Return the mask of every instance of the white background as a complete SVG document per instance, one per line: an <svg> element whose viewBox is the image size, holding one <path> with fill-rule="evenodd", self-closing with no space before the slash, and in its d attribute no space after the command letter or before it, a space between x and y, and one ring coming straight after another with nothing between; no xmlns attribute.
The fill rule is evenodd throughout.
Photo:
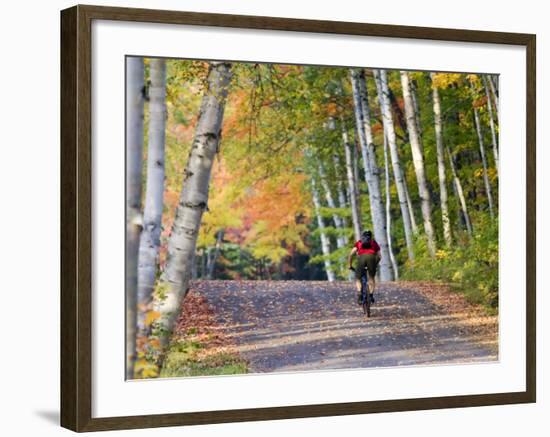
<svg viewBox="0 0 550 437"><path fill-rule="evenodd" d="M518 258L525 259L524 245L518 250L515 239L505 237L514 231L525 236L525 186L516 182L525 180L525 147L518 148L525 140L525 49L520 47L345 36L300 34L285 32L208 28L104 21L93 24L92 120L94 168L93 175L94 268L93 279L93 366L92 417L104 417L308 404L525 391L525 264L518 269L511 268L513 259L503 255L515 251ZM508 177L501 177L499 209L508 212L500 217L501 286L499 290L500 314L499 363L357 370L353 371L294 373L262 375L124 382L122 362L115 357L122 357L125 340L124 304L124 286L124 171L124 58L126 53L174 57L269 61L297 63L376 66L430 70L485 72L499 72L500 127L500 172Z"/></svg>
<svg viewBox="0 0 550 437"><path fill-rule="evenodd" d="M2 241L2 310L3 334L0 361L2 380L2 432L8 435L58 435L69 433L57 427L59 395L59 140L59 10L73 4L56 0L47 2L12 2L4 6L2 17L2 67L0 73L2 88L2 158L0 162L2 213L0 217L4 237ZM543 293L548 281L543 272L543 245L549 243L543 221L550 219L543 194L543 169L550 164L543 153L545 108L543 104L550 99L543 78L550 76L543 53L545 41L550 35L542 2L529 1L504 3L496 1L461 1L444 7L440 2L393 0L391 4L369 1L310 2L282 1L275 2L233 1L111 1L97 4L310 18L525 32L533 32L538 34L538 215L538 343L539 349L538 404L524 405L309 419L132 431L124 434L169 435L210 436L232 434L243 436L294 434L334 435L347 432L364 433L367 420L368 431L374 435L453 436L492 434L502 436L524 434L528 430L534 436L547 434L549 405L547 394L550 388L542 370L549 354L541 346L550 326L542 317L550 311Z"/></svg>

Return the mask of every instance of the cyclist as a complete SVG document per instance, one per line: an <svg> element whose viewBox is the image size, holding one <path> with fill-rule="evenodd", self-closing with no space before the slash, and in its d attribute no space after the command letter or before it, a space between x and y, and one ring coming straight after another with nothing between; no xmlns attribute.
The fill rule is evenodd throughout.
<svg viewBox="0 0 550 437"><path fill-rule="evenodd" d="M348 259L350 269L355 271L356 282L356 287L358 294L358 303L361 304L361 278L365 273L365 267L368 271L368 280L370 295L369 297L372 304L375 302L373 293L375 289L375 277L377 266L381 259L379 244L373 239L371 230L367 230L363 232L360 240L356 242L353 248L350 252ZM355 269L354 269L352 261L354 254L358 257Z"/></svg>

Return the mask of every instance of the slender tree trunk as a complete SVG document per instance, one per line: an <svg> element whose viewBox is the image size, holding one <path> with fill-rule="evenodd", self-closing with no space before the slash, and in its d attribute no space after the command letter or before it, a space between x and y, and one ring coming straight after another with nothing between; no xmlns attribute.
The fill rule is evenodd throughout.
<svg viewBox="0 0 550 437"><path fill-rule="evenodd" d="M411 218L407 204L405 182L399 159L392 111L390 105L388 93L387 72L383 70L373 70L374 77L377 82L377 86L383 121L384 129L384 133L387 137L394 174L394 178L396 185L402 216L406 243L409 260L414 260L413 239L413 234L411 222Z"/></svg>
<svg viewBox="0 0 550 437"><path fill-rule="evenodd" d="M445 147L447 153L450 166L453 177L454 186L456 190L459 200L460 205L465 221L468 234L471 236L473 232L472 226L469 215L462 185L457 172L453 157L448 147Z"/></svg>
<svg viewBox="0 0 550 437"><path fill-rule="evenodd" d="M333 209L337 207L336 206L333 196L328 183L326 177L322 164L319 164L319 173L321 184L325 193L325 197L329 208ZM341 217L337 214L333 212L333 219L335 227L338 233L337 240L337 247L340 248L345 246L345 239L343 235L343 225Z"/></svg>
<svg viewBox="0 0 550 437"><path fill-rule="evenodd" d="M499 158L497 137L495 124L493 111L488 83L488 79L487 79L486 75L482 75L484 86L485 91L487 98L487 105L489 116L490 128L491 132L492 146L495 163L495 167L497 172L497 176L499 176Z"/></svg>
<svg viewBox="0 0 550 437"><path fill-rule="evenodd" d="M221 133L225 103L231 77L231 65L223 62L211 62L209 69L206 90L202 100L193 143L189 155L179 202L176 212L168 245L168 255L165 269L161 277L161 283L166 286L165 296L157 302L160 315L157 324L162 350L164 352L180 309L182 300L188 290L188 284L191 273L190 263L194 251L203 213L207 207L210 178L213 161L218 150Z"/></svg>
<svg viewBox="0 0 550 437"><path fill-rule="evenodd" d="M398 265L395 258L392 247L391 224L391 204L390 181L390 175L388 155L388 144L386 136L384 136L384 157L385 179L386 205L386 229L387 235L388 249L394 273L394 279L397 280L399 279L399 274Z"/></svg>
<svg viewBox="0 0 550 437"><path fill-rule="evenodd" d="M497 121L501 120L500 119L499 94L498 96L498 83L496 77L492 75L489 75L489 81L488 79L490 89L491 89L494 104L496 109Z"/></svg>
<svg viewBox="0 0 550 437"><path fill-rule="evenodd" d="M142 57L128 57L126 61L127 74L126 85L126 152L127 160L126 183L126 270L125 274L126 312L126 379L133 379L136 354L137 313L137 281L139 242L142 225L141 204L142 182L142 162L144 129L143 128L144 104L144 66Z"/></svg>
<svg viewBox="0 0 550 437"><path fill-rule="evenodd" d="M482 161L483 171L483 176L485 187L489 208L491 218L494 218L494 210L493 201L490 183L488 175L488 169L485 148L483 140L478 110L474 107L474 120L480 149L480 153Z"/></svg>
<svg viewBox="0 0 550 437"><path fill-rule="evenodd" d="M354 157L354 146L350 144L347 132L342 119L342 136L344 145L346 164L346 172L348 183L350 206L351 206L354 235L355 241L359 240L361 236L361 222L358 203L356 180L354 172L354 165L353 161Z"/></svg>
<svg viewBox="0 0 550 437"><path fill-rule="evenodd" d="M191 278L194 280L198 278L198 272L197 259L197 255L196 250L194 253L193 251L192 267Z"/></svg>
<svg viewBox="0 0 550 437"><path fill-rule="evenodd" d="M346 208L347 204L345 192L342 186L341 180L337 180L336 187L337 187L338 203L338 208ZM335 153L333 156L334 167L336 171L336 174L341 174L341 167L339 158ZM341 217L341 221L344 228L348 228L348 225L346 217ZM345 244L347 244L347 239L348 238L344 237Z"/></svg>
<svg viewBox="0 0 550 437"><path fill-rule="evenodd" d="M436 248L435 233L431 217L431 200L426 175L422 147L419 134L417 128L417 122L414 110L414 106L411 94L409 76L406 71L401 71L401 79L406 117L406 119L416 176L424 224L424 229L426 234L428 250L431 256L435 255Z"/></svg>
<svg viewBox="0 0 550 437"><path fill-rule="evenodd" d="M401 170L400 171L403 177L405 197L406 197L406 202L409 213L410 221L413 234L416 235L418 232L418 226L416 221L414 207L410 195L406 174L402 167L400 162L397 162ZM401 126L404 129L405 135L403 142L408 142L408 133L406 130L406 125L403 114L398 105L396 101L390 107L391 113L396 114L402 119ZM379 77L377 72L376 74L373 69L377 91L380 97L381 90L380 85L380 80L376 78ZM395 100L395 97L388 85L389 94ZM397 135L394 128L393 132L397 140ZM400 111L397 113L396 108Z"/></svg>
<svg viewBox="0 0 550 437"><path fill-rule="evenodd" d="M264 257L264 266L267 278L267 280L271 281L272 280L271 269L271 263L267 260Z"/></svg>
<svg viewBox="0 0 550 437"><path fill-rule="evenodd" d="M311 183L312 197L316 217L320 233L321 247L324 258L325 271L329 282L333 282L335 280L335 276L331 266L331 262L328 258L330 255L330 240L325 232L325 225L322 217L320 211L321 206L319 194L316 184L315 179L312 179Z"/></svg>
<svg viewBox="0 0 550 437"><path fill-rule="evenodd" d="M151 84L149 88L149 137L147 155L147 176L144 213L144 225L140 240L138 272L138 306L140 310L138 316L138 336L145 337L149 334L146 324L147 313L151 308L160 245L161 223L163 204L165 165L165 131L166 109L166 73L165 60L156 58L150 60L150 72Z"/></svg>
<svg viewBox="0 0 550 437"><path fill-rule="evenodd" d="M205 274L205 278L208 279L208 272L210 271L210 267L212 264L213 250L212 246L208 246L206 250L206 263Z"/></svg>
<svg viewBox="0 0 550 437"><path fill-rule="evenodd" d="M338 197L338 206L341 208L347 208L348 204L346 200L345 189L347 186L347 184L344 185L341 180L337 180L336 184ZM336 174L341 174L341 168L340 160L337 154L333 154L334 167L336 171ZM344 228L347 232L348 226L348 221L346 217L342 217L342 224ZM348 273L348 280L353 280L353 274L350 270ZM344 244L347 245L349 241L349 239L346 234L344 237Z"/></svg>
<svg viewBox="0 0 550 437"><path fill-rule="evenodd" d="M207 275L208 255L208 251L204 248L202 249L201 258L201 277L202 279L206 279Z"/></svg>
<svg viewBox="0 0 550 437"><path fill-rule="evenodd" d="M415 82L412 80L410 81L411 95L414 109L415 119L417 130L420 139L421 146L422 144L422 140L423 134L420 116L420 111L418 101L418 97L417 95Z"/></svg>
<svg viewBox="0 0 550 437"><path fill-rule="evenodd" d="M441 104L438 89L435 85L432 84L432 89L433 103L437 157L441 208L443 228L444 238L446 244L449 248L452 243L452 237L448 206L448 198L445 165L445 153L444 149L442 125L441 112Z"/></svg>
<svg viewBox="0 0 550 437"><path fill-rule="evenodd" d="M215 270L216 263L221 249L224 233L223 228L217 232L216 237L216 242L214 250L207 266L207 277L209 280L213 279Z"/></svg>
<svg viewBox="0 0 550 437"><path fill-rule="evenodd" d="M370 121L370 112L364 70L351 69L351 75L354 103L354 110L357 129L359 136L363 162L365 180L368 185L371 214L375 239L379 243L381 250L380 275L381 281L392 281L394 276L392 270L386 230L386 219L381 192L379 175L380 171L377 164L372 131Z"/></svg>
<svg viewBox="0 0 550 437"><path fill-rule="evenodd" d="M355 143L355 142L350 143L352 149L352 153L353 173L354 178L355 196L358 207L359 217L361 217L360 187L359 185L360 181L359 176L359 152ZM360 223L362 223L362 219L360 219Z"/></svg>
<svg viewBox="0 0 550 437"><path fill-rule="evenodd" d="M401 171L403 175L405 195L406 197L407 206L410 216L411 223L413 234L417 235L418 231L418 227L415 216L414 206L411 198L407 180L405 172L402 169ZM401 166L400 162L399 165Z"/></svg>

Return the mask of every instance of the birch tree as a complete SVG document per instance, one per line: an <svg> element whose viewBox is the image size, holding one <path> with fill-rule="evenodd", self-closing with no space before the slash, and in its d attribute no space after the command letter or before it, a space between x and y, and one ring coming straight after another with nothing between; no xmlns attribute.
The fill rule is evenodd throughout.
<svg viewBox="0 0 550 437"><path fill-rule="evenodd" d="M194 137L184 174L184 180L168 244L168 254L165 269L161 276L161 288L156 306L160 316L154 325L160 338L161 352L165 351L183 298L187 292L192 269L191 263L195 249L197 237L203 213L207 207L210 178L213 161L219 147L225 104L231 77L231 64L220 62L212 62L209 67L205 93L202 100Z"/></svg>
<svg viewBox="0 0 550 437"><path fill-rule="evenodd" d="M336 182L338 205L339 208L346 208L347 205L346 197L342 182L339 178ZM333 157L334 168L337 174L341 174L341 168L340 161L338 155L334 154ZM346 217L341 217L341 221L344 228L349 227L347 222ZM347 243L346 238L344 238L345 244Z"/></svg>
<svg viewBox="0 0 550 437"><path fill-rule="evenodd" d="M410 195L409 189L405 174L402 169L402 171L404 180L404 187L407 206L409 212L412 230L415 235L418 233L418 227L415 216L415 212L413 203L411 198Z"/></svg>
<svg viewBox="0 0 550 437"><path fill-rule="evenodd" d="M155 58L150 60L149 115L148 143L147 152L147 175L144 214L144 224L140 239L138 273L138 306L140 310L138 316L138 336L147 336L146 315L151 308L152 298L157 268L158 257L160 246L161 223L163 204L165 169L165 132L166 110L166 67L164 59Z"/></svg>
<svg viewBox="0 0 550 437"><path fill-rule="evenodd" d="M474 116L474 121L479 145L480 153L482 161L483 177L489 208L491 218L494 218L494 209L490 181L489 182L487 160L481 127L479 114L477 108L473 108Z"/></svg>
<svg viewBox="0 0 550 437"><path fill-rule="evenodd" d="M319 164L318 168L320 181L322 186L325 193L325 197L329 208L334 209L336 208L336 204L332 195L332 193L326 177L326 175L322 164ZM341 248L345 246L346 242L343 233L343 222L341 217L337 214L333 212L333 220L335 227L338 231L337 242L337 248Z"/></svg>
<svg viewBox="0 0 550 437"><path fill-rule="evenodd" d="M355 150L354 146L350 143L347 131L343 119L341 121L342 137L345 153L345 161L346 171L349 193L349 198L352 215L352 221L355 241L359 240L361 236L361 222L357 194L357 182L354 170L354 154Z"/></svg>
<svg viewBox="0 0 550 437"><path fill-rule="evenodd" d="M321 205L320 198L315 179L312 177L311 184L312 198L314 206L315 215L317 220L321 243L321 247L324 258L325 271L329 282L333 282L335 279L335 275L332 269L331 263L329 258L331 250L330 249L330 241L325 231L325 225L320 211L321 209Z"/></svg>
<svg viewBox="0 0 550 437"><path fill-rule="evenodd" d="M495 107L496 109L497 121L500 120L500 110L499 103L498 86L498 82L497 78L493 75L489 75L489 81L488 79L489 86L491 90Z"/></svg>
<svg viewBox="0 0 550 437"><path fill-rule="evenodd" d="M374 237L379 244L381 249L380 275L381 281L389 281L393 280L393 274L392 270L386 230L386 221L380 186L379 169L377 164L373 136L370 121L370 111L364 71L363 69L350 69L354 103L354 112L363 162L364 176L368 187L371 213L373 224Z"/></svg>
<svg viewBox="0 0 550 437"><path fill-rule="evenodd" d="M448 206L448 198L445 165L445 153L444 149L440 98L438 89L436 85L432 83L432 92L435 130L437 159L438 167L438 173L440 193L440 202L442 218L444 239L447 246L451 246L452 242L452 236L451 229ZM433 77L433 73L431 73L432 79Z"/></svg>
<svg viewBox="0 0 550 437"><path fill-rule="evenodd" d="M143 128L144 104L144 68L143 59L139 57L126 57L126 152L127 160L126 183L126 273L125 277L126 309L126 379L134 379L134 367L136 356L137 302L137 285L138 255L140 234L142 227L141 204L142 180Z"/></svg>
<svg viewBox="0 0 550 437"><path fill-rule="evenodd" d="M401 170L400 171L403 177L403 186L406 200L406 204L409 214L410 221L412 232L415 236L418 232L418 226L416 221L414 207L410 195L408 185L405 174L401 166L400 162L397 162ZM375 79L375 83L378 95L378 97L382 95L379 73L373 70L373 75ZM393 113L394 105L390 104L390 114L394 114ZM388 91L390 96L394 94L391 91L388 85ZM395 133L395 129L393 129L393 134L397 141L397 134ZM384 132L385 137L387 137L385 130ZM406 123L403 127L406 128ZM383 116L382 118L382 125L383 123ZM404 138L403 141L407 141Z"/></svg>
<svg viewBox="0 0 550 437"><path fill-rule="evenodd" d="M216 234L216 242L213 250L209 255L207 259L207 279L211 280L214 276L215 269L216 263L220 253L224 234L224 229L220 229Z"/></svg>
<svg viewBox="0 0 550 437"><path fill-rule="evenodd" d="M386 210L386 229L387 233L388 249L392 266L394 273L394 279L398 281L399 275L398 265L393 252L392 246L391 223L391 204L390 181L390 175L388 155L388 145L387 138L388 137L384 136L384 158L385 180Z"/></svg>
<svg viewBox="0 0 550 437"><path fill-rule="evenodd" d="M445 146L445 148L448 158L453 178L454 187L458 196L460 207L463 215L467 230L468 234L471 236L473 232L472 226L469 215L466 200L464 194L463 188L455 166L454 159L448 147Z"/></svg>
<svg viewBox="0 0 550 437"><path fill-rule="evenodd" d="M347 183L343 183L342 180L337 180L336 184L338 204L339 208L347 208L351 206L347 200L350 195L346 196L349 190ZM336 174L342 174L340 160L337 154L334 154L333 157L334 167L336 171ZM342 217L342 224L345 229L347 229L349 225L348 221L346 217ZM348 274L348 280L353 280L354 276L353 272L349 271ZM344 239L345 245L347 245L349 241L349 237L345 236ZM347 171L345 178L347 181ZM355 237L355 230L354 235Z"/></svg>
<svg viewBox="0 0 550 437"><path fill-rule="evenodd" d="M415 82L411 80L410 83L411 95L413 103L416 124L418 133L422 144L422 137L423 135L421 122L420 115L420 111L418 101L418 97L417 95Z"/></svg>
<svg viewBox="0 0 550 437"><path fill-rule="evenodd" d="M434 257L436 248L435 233L431 217L431 200L425 170L424 160L421 142L417 126L417 121L414 109L414 105L411 93L409 76L407 71L400 71L407 126L412 154L414 167L417 181L419 195L421 202L421 208L429 253Z"/></svg>
<svg viewBox="0 0 550 437"><path fill-rule="evenodd" d="M414 259L413 239L413 234L410 215L407 203L406 192L404 176L401 168L398 151L393 117L390 105L386 70L373 70L374 77L377 82L378 95L381 109L384 129L384 133L387 137L397 191L402 216L409 261Z"/></svg>
<svg viewBox="0 0 550 437"><path fill-rule="evenodd" d="M487 107L488 111L491 134L492 146L493 154L495 162L495 166L497 173L497 177L499 174L499 161L498 144L495 123L494 116L491 99L490 92L488 85L488 80L486 75L482 75L482 78L486 96L487 98Z"/></svg>

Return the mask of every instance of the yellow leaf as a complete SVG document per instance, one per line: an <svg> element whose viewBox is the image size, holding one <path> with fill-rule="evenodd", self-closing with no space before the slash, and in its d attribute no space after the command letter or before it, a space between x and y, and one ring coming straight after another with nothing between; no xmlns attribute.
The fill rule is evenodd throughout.
<svg viewBox="0 0 550 437"><path fill-rule="evenodd" d="M432 86L438 88L446 88L452 84L458 83L462 77L461 74L451 73L434 73L433 78Z"/></svg>
<svg viewBox="0 0 550 437"><path fill-rule="evenodd" d="M153 363L148 362L146 359L138 359L135 364L135 373L142 378L150 378L158 376L158 367Z"/></svg>
<svg viewBox="0 0 550 437"><path fill-rule="evenodd" d="M151 367L144 369L142 373L143 378L148 378L157 377L158 375L158 371L156 367L151 366Z"/></svg>
<svg viewBox="0 0 550 437"><path fill-rule="evenodd" d="M156 320L160 317L160 313L157 311L152 311L148 312L146 317L145 324L147 326L149 326Z"/></svg>

